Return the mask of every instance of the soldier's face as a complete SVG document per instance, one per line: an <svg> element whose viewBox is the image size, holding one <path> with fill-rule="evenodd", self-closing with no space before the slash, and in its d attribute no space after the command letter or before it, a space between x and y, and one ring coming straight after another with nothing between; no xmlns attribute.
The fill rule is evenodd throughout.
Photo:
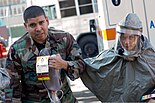
<svg viewBox="0 0 155 103"><path fill-rule="evenodd" d="M25 29L26 27L27 32L29 32L29 33L34 40L39 43L44 43L46 41L48 33L48 28L49 22L48 18L42 15L43 16L40 16L33 18L28 19L27 23L24 23Z"/></svg>
<svg viewBox="0 0 155 103"><path fill-rule="evenodd" d="M131 34L133 35L127 34L122 34L120 38L120 40L124 48L129 51L133 51L135 48L137 44L139 39L138 40L139 36L137 35Z"/></svg>

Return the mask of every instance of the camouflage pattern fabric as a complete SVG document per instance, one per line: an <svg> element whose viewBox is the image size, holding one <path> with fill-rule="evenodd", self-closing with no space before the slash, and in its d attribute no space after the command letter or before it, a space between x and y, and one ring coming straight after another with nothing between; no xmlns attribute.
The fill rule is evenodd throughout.
<svg viewBox="0 0 155 103"><path fill-rule="evenodd" d="M9 85L10 81L10 77L8 73L5 68L0 68L0 90L4 89L5 87Z"/></svg>
<svg viewBox="0 0 155 103"><path fill-rule="evenodd" d="M24 35L11 46L8 55L6 66L7 69L11 75L11 82L10 87L5 90L6 91L10 91L6 93L6 100L11 100L12 96L15 98L20 98L22 102L23 103L31 103L35 102L44 103L50 103L47 92L42 82L37 80L36 67L36 58L39 54L39 51L31 37L28 33ZM64 60L68 61L69 66L68 67L68 71L66 71L62 69L61 72L62 89L64 93L63 97L61 100L62 103L75 103L76 99L73 95L69 85L67 81L66 75L72 80L74 80L79 77L79 75L83 72L84 68L84 63L81 57L81 51L79 47L71 34L62 31L51 29L49 29L48 38L45 45L45 48L51 49L51 55L59 53ZM13 95L10 94L14 93L13 94Z"/></svg>

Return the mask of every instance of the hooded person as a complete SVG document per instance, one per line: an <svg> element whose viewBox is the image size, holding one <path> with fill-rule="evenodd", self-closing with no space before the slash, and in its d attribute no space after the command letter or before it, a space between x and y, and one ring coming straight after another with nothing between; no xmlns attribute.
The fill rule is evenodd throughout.
<svg viewBox="0 0 155 103"><path fill-rule="evenodd" d="M116 40L115 47L111 49L102 51L102 52L97 55L96 57L84 59L86 64L87 64L86 70L81 77L82 80L86 87L95 94L98 99L102 102L138 102L151 99L152 97L144 99L143 96L145 94L149 91L153 91L153 89L155 85L155 54L155 50L152 46L148 40L142 33L142 23L138 17L135 13L129 13L123 20L119 22L116 28Z"/></svg>

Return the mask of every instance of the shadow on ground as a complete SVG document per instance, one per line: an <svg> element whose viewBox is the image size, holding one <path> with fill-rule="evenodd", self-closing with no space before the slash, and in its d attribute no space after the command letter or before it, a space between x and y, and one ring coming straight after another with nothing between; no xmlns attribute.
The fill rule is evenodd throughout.
<svg viewBox="0 0 155 103"><path fill-rule="evenodd" d="M85 86L81 80L82 79L78 79L74 81L70 81L70 85L74 95L78 101L78 103L101 103L91 91Z"/></svg>
<svg viewBox="0 0 155 103"><path fill-rule="evenodd" d="M99 101L96 97L96 96L92 95L94 94L92 93L88 90L82 90L84 91L76 92L73 93L79 102L82 101L80 102L87 103L102 103L100 102Z"/></svg>

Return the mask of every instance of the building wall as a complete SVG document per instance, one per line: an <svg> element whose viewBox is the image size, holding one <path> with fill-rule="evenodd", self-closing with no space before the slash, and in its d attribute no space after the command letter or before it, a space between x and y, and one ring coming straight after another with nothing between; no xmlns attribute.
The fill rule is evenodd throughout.
<svg viewBox="0 0 155 103"><path fill-rule="evenodd" d="M26 1L24 0L0 0L0 17L10 16L14 16L22 14L24 10L26 7Z"/></svg>

